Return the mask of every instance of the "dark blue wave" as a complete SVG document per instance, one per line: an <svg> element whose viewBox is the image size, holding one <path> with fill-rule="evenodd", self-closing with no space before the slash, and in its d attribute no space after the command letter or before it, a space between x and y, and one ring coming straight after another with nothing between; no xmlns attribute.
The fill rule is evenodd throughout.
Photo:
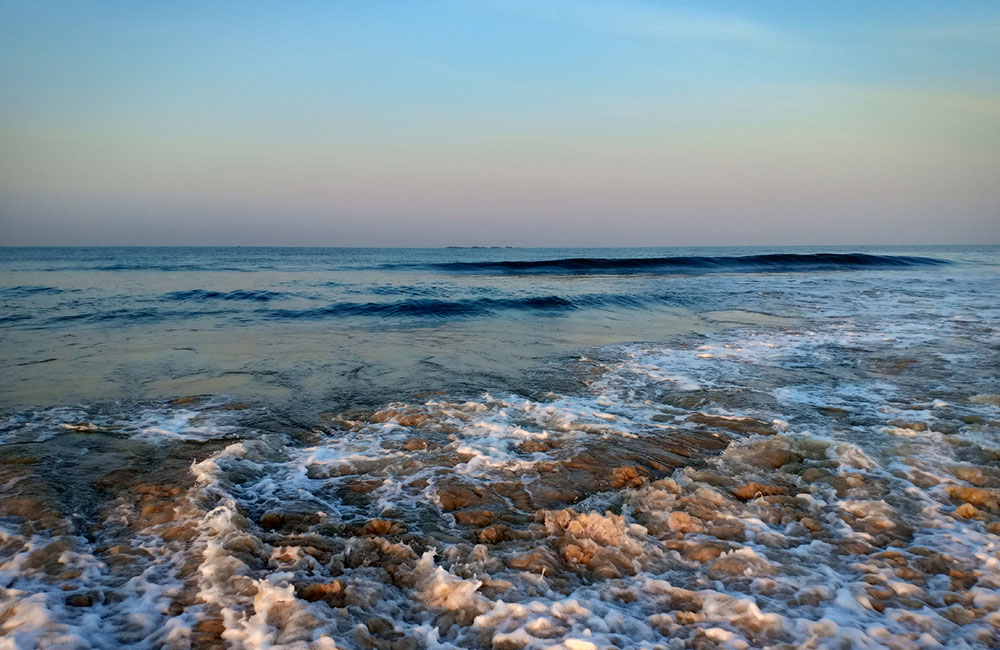
<svg viewBox="0 0 1000 650"><path fill-rule="evenodd" d="M154 308L146 309L120 309L59 315L46 321L50 324L123 322L128 323L155 322L173 320L182 320L206 316L232 314L232 311L209 310L199 311L166 310Z"/></svg>
<svg viewBox="0 0 1000 650"><path fill-rule="evenodd" d="M564 312L590 308L620 308L637 309L671 301L667 296L639 297L605 294L593 294L570 297L546 296L496 299L492 297L450 301L429 299L414 299L385 303L356 303L348 302L332 304L324 307L298 310L284 309L269 309L260 311L262 317L273 319L317 319L331 317L365 316L374 317L426 317L439 318L486 315L500 311Z"/></svg>
<svg viewBox="0 0 1000 650"><path fill-rule="evenodd" d="M280 292L236 290L226 292L212 291L200 289L194 289L185 291L179 291L166 294L164 298L169 300L182 301L190 300L195 301L207 301L216 300L233 301L237 300L244 301L267 302L273 300L287 298L290 294Z"/></svg>
<svg viewBox="0 0 1000 650"><path fill-rule="evenodd" d="M169 264L136 262L134 263L121 263L91 266L69 267L49 270L85 270L108 271L159 271L163 272L182 271L238 271L247 272L259 270L268 270L267 268L257 267L223 266L195 264Z"/></svg>
<svg viewBox="0 0 1000 650"><path fill-rule="evenodd" d="M693 256L637 258L570 258L532 261L498 261L452 262L424 265L424 268L457 273L520 274L601 274L676 273L690 274L716 272L787 272L871 269L884 269L951 264L947 261L930 257L874 255L859 253L817 253L813 254L770 254L746 256ZM397 265L396 268L413 268L415 265Z"/></svg>
<svg viewBox="0 0 1000 650"><path fill-rule="evenodd" d="M260 308L247 311L232 309L177 310L154 307L135 309L124 308L63 314L46 319L43 325L120 323L122 324L179 321L208 316L232 317L236 323L244 324L262 320L314 320L343 317L391 318L452 318L485 316L504 311L558 313L589 309L643 309L666 304L681 304L679 300L671 296L633 296L610 294L588 294L569 297L551 295L516 298L473 298L462 300L410 299L392 302L341 302L315 308L298 309L278 308ZM31 318L27 316L0 317L0 324Z"/></svg>
<svg viewBox="0 0 1000 650"><path fill-rule="evenodd" d="M9 314L7 315L0 315L0 324L7 323L11 323L29 320L32 318L30 315L24 314Z"/></svg>
<svg viewBox="0 0 1000 650"><path fill-rule="evenodd" d="M0 297L22 297L34 295L50 295L76 292L80 289L62 289L51 287L28 285L8 287L0 288Z"/></svg>

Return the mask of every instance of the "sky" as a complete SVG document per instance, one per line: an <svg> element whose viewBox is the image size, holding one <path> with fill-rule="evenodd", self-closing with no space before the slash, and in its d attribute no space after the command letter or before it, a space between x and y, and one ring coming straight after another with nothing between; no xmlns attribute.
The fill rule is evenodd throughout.
<svg viewBox="0 0 1000 650"><path fill-rule="evenodd" d="M593 246L1000 243L1000 3L989 1L800 1L516 0L211 2L74 2L0 0L0 245L253 245L424 246L464 245Z"/></svg>

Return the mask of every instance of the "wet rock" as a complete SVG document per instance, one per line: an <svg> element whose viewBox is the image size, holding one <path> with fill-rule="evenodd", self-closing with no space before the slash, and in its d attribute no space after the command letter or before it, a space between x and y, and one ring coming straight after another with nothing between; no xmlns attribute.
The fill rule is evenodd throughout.
<svg viewBox="0 0 1000 650"><path fill-rule="evenodd" d="M69 537L56 539L30 552L24 562L24 567L28 569L39 569L52 576L56 576L63 572L64 565L61 559L65 553L74 551L76 547L75 541Z"/></svg>
<svg viewBox="0 0 1000 650"><path fill-rule="evenodd" d="M674 531L684 533L699 533L704 532L704 528L699 521L685 512L679 511L672 511L668 517L667 522L668 527Z"/></svg>
<svg viewBox="0 0 1000 650"><path fill-rule="evenodd" d="M456 484L437 489L437 496L442 510L451 511L472 506L477 505L483 501L482 496L484 492L483 488L479 486L468 487Z"/></svg>
<svg viewBox="0 0 1000 650"><path fill-rule="evenodd" d="M488 510L468 510L464 511L454 512L455 521L461 525L480 528L489 526L499 518L499 514Z"/></svg>
<svg viewBox="0 0 1000 650"><path fill-rule="evenodd" d="M684 557L689 560L703 564L714 561L724 553L735 549L733 545L720 542L681 540L674 540L666 543L665 547L671 550L676 550Z"/></svg>
<svg viewBox="0 0 1000 650"><path fill-rule="evenodd" d="M995 470L986 470L980 467L955 466L949 469L954 476L977 487L994 487L1000 484L1000 480L996 475Z"/></svg>
<svg viewBox="0 0 1000 650"><path fill-rule="evenodd" d="M626 488L638 488L648 481L649 472L644 468L636 466L621 466L613 469L611 477L610 486L617 489Z"/></svg>
<svg viewBox="0 0 1000 650"><path fill-rule="evenodd" d="M536 550L516 555L507 559L506 563L511 568L530 572L532 573L553 575L557 572L558 566L558 562L547 549L536 549Z"/></svg>
<svg viewBox="0 0 1000 650"><path fill-rule="evenodd" d="M748 445L742 450L741 460L750 465L765 469L777 469L787 464L798 463L803 460L803 456L787 448L784 440L776 438Z"/></svg>
<svg viewBox="0 0 1000 650"><path fill-rule="evenodd" d="M881 600L889 600L894 596L894 592L890 589L882 587L868 587L866 590L870 598Z"/></svg>
<svg viewBox="0 0 1000 650"><path fill-rule="evenodd" d="M381 519L373 519L368 521L361 527L359 531L361 535L401 535L407 532L407 526L401 522L397 522Z"/></svg>
<svg viewBox="0 0 1000 650"><path fill-rule="evenodd" d="M873 360L875 372L882 374L897 375L905 371L908 367L917 361L911 358L905 358L889 359L877 358Z"/></svg>
<svg viewBox="0 0 1000 650"><path fill-rule="evenodd" d="M213 615L201 619L193 626L191 639L193 647L202 648L222 648L226 647L222 643L222 636L226 629L224 622L218 615Z"/></svg>
<svg viewBox="0 0 1000 650"><path fill-rule="evenodd" d="M528 440L520 444L520 451L523 453L538 453L550 451L550 445L546 442L534 440Z"/></svg>
<svg viewBox="0 0 1000 650"><path fill-rule="evenodd" d="M298 593L299 597L307 601L312 602L323 601L332 606L338 607L343 606L345 592L343 583L339 580L335 580L327 583L311 583L301 588Z"/></svg>
<svg viewBox="0 0 1000 650"><path fill-rule="evenodd" d="M677 482L670 478L664 478L651 483L651 487L661 490L664 490L672 494L679 495L682 491Z"/></svg>
<svg viewBox="0 0 1000 650"><path fill-rule="evenodd" d="M379 617L371 617L366 621L365 625L372 634L379 637L383 637L394 630L393 624L387 619Z"/></svg>
<svg viewBox="0 0 1000 650"><path fill-rule="evenodd" d="M32 465L38 462L37 458L30 456L11 455L0 458L0 464L9 465Z"/></svg>
<svg viewBox="0 0 1000 650"><path fill-rule="evenodd" d="M996 394L978 394L973 396L969 400L970 402L978 404L990 404L996 406L1000 406L1000 395Z"/></svg>
<svg viewBox="0 0 1000 650"><path fill-rule="evenodd" d="M686 421L713 427L726 429L734 432L746 434L772 435L777 432L772 424L752 417L737 417L712 415L704 413L696 413L687 417Z"/></svg>
<svg viewBox="0 0 1000 650"><path fill-rule="evenodd" d="M950 563L944 555L933 553L926 556L914 558L913 562L914 566L923 573L931 575L945 575L949 573L950 569Z"/></svg>
<svg viewBox="0 0 1000 650"><path fill-rule="evenodd" d="M148 503L141 507L140 516L146 526L154 526L174 521L176 514L176 509L169 503L158 502L156 503Z"/></svg>
<svg viewBox="0 0 1000 650"><path fill-rule="evenodd" d="M806 529L813 533L820 532L824 530L822 524L811 518L807 517L803 517L800 522Z"/></svg>
<svg viewBox="0 0 1000 650"><path fill-rule="evenodd" d="M364 625L359 625L355 628L353 636L355 640L361 648L368 650L390 650L389 643L375 638Z"/></svg>
<svg viewBox="0 0 1000 650"><path fill-rule="evenodd" d="M413 437L406 441L403 448L406 451L416 451L428 449L428 441L421 438Z"/></svg>
<svg viewBox="0 0 1000 650"><path fill-rule="evenodd" d="M927 425L923 422L918 421L896 420L891 420L887 422L888 426L904 429L907 429L918 432L923 432L927 430Z"/></svg>
<svg viewBox="0 0 1000 650"><path fill-rule="evenodd" d="M983 513L970 503L964 503L956 509L955 514L958 517L968 519L985 519L985 515Z"/></svg>
<svg viewBox="0 0 1000 650"><path fill-rule="evenodd" d="M743 576L749 577L759 575L765 575L773 573L773 568L764 559L737 551L722 556L710 565L707 574L710 579L719 580L730 577Z"/></svg>
<svg viewBox="0 0 1000 650"><path fill-rule="evenodd" d="M320 522L320 517L318 513L280 512L272 511L262 515L259 521L259 525L266 530L303 531Z"/></svg>
<svg viewBox="0 0 1000 650"><path fill-rule="evenodd" d="M838 548L841 553L847 555L866 555L871 553L874 551L874 547L866 541L858 539L849 539L845 540L841 540L838 544Z"/></svg>
<svg viewBox="0 0 1000 650"><path fill-rule="evenodd" d="M415 638L403 636L404 637L391 641L390 646L390 650L416 650L420 646Z"/></svg>
<svg viewBox="0 0 1000 650"><path fill-rule="evenodd" d="M967 608L957 604L940 611L941 615L956 625L966 625L974 621L976 617L974 613Z"/></svg>
<svg viewBox="0 0 1000 650"><path fill-rule="evenodd" d="M694 481L704 483L716 487L728 487L734 482L731 478L713 470L704 470L692 471L686 470L685 473Z"/></svg>
<svg viewBox="0 0 1000 650"><path fill-rule="evenodd" d="M816 409L823 415L834 417L845 417L851 413L846 409L838 407L825 406L821 406Z"/></svg>
<svg viewBox="0 0 1000 650"><path fill-rule="evenodd" d="M787 493L787 489L779 486L769 485L765 485L754 482L748 482L738 487L731 489L730 493L737 498L743 501L748 501L756 498L762 496L783 495Z"/></svg>
<svg viewBox="0 0 1000 650"><path fill-rule="evenodd" d="M803 481L809 483L813 483L821 480L826 477L830 476L830 471L822 468L811 467L804 470L800 475Z"/></svg>
<svg viewBox="0 0 1000 650"><path fill-rule="evenodd" d="M73 607L90 607L94 604L94 600L92 596L88 594L72 594L66 598L66 605Z"/></svg>
<svg viewBox="0 0 1000 650"><path fill-rule="evenodd" d="M1000 511L1000 504L997 492L983 488L955 486L947 486L947 493L951 498L962 501L978 508L984 508L994 511Z"/></svg>
<svg viewBox="0 0 1000 650"><path fill-rule="evenodd" d="M357 494L365 494L375 490L383 484L383 481L379 480L353 480L348 482L347 486L350 491Z"/></svg>
<svg viewBox="0 0 1000 650"><path fill-rule="evenodd" d="M742 523L736 521L723 523L710 526L707 530L707 534L716 539L741 542L745 541L745 529Z"/></svg>
<svg viewBox="0 0 1000 650"><path fill-rule="evenodd" d="M531 533L512 529L507 526L498 524L487 527L477 533L476 538L479 543L492 545L505 541L520 539L529 539L532 537Z"/></svg>
<svg viewBox="0 0 1000 650"><path fill-rule="evenodd" d="M927 472L915 468L909 470L905 473L904 477L911 482L917 487L924 489L928 489L941 483L938 478Z"/></svg>

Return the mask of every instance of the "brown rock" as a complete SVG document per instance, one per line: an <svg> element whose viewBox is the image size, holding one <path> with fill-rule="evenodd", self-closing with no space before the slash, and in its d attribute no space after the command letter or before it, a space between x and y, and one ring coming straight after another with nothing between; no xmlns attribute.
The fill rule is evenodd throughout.
<svg viewBox="0 0 1000 650"><path fill-rule="evenodd" d="M545 549L538 549L510 557L507 561L508 566L515 569L527 571L533 573L552 575L556 572L557 564L557 560Z"/></svg>
<svg viewBox="0 0 1000 650"><path fill-rule="evenodd" d="M801 462L804 458L799 454L785 448L785 441L778 439L771 439L759 444L749 445L745 450L744 460L748 463L757 467L768 469L776 469L788 464Z"/></svg>
<svg viewBox="0 0 1000 650"><path fill-rule="evenodd" d="M259 521L261 528L268 530L301 531L319 522L321 517L316 513L282 512L275 512L271 511L262 515Z"/></svg>
<svg viewBox="0 0 1000 650"><path fill-rule="evenodd" d="M720 540L728 540L741 542L745 540L745 531L743 525L739 523L724 523L711 526L706 532L711 536Z"/></svg>
<svg viewBox="0 0 1000 650"><path fill-rule="evenodd" d="M972 467L957 466L950 468L951 473L958 478L971 484L978 487L982 487L994 485L998 482L995 476L988 474L978 467Z"/></svg>
<svg viewBox="0 0 1000 650"><path fill-rule="evenodd" d="M507 539L507 534L510 529L506 526L500 525L496 525L485 528L477 533L477 541L482 544L496 544Z"/></svg>
<svg viewBox="0 0 1000 650"><path fill-rule="evenodd" d="M956 604L940 612L942 616L946 618L953 623L957 625L965 625L970 623L976 619L975 614L971 612L965 607Z"/></svg>
<svg viewBox="0 0 1000 650"><path fill-rule="evenodd" d="M810 483L818 481L830 475L828 470L821 468L812 467L804 470L801 475L803 480Z"/></svg>
<svg viewBox="0 0 1000 650"><path fill-rule="evenodd" d="M373 635L381 637L394 630L393 624L387 619L379 617L370 617L365 624L368 629Z"/></svg>
<svg viewBox="0 0 1000 650"><path fill-rule="evenodd" d="M774 570L763 560L756 558L748 558L740 555L730 554L721 557L711 564L707 572L709 578L715 580L735 576L769 574Z"/></svg>
<svg viewBox="0 0 1000 650"><path fill-rule="evenodd" d="M405 524L382 519L373 519L368 521L360 528L360 535L376 535L376 536L405 534L408 530Z"/></svg>
<svg viewBox="0 0 1000 650"><path fill-rule="evenodd" d="M441 508L446 511L451 511L479 504L482 500L481 496L482 492L482 488L471 488L459 485L452 485L444 487L438 489L437 494Z"/></svg>
<svg viewBox="0 0 1000 650"><path fill-rule="evenodd" d="M737 498L743 501L748 501L760 496L783 495L787 493L787 489L779 486L765 485L753 482L749 482L738 487L731 489L730 492Z"/></svg>
<svg viewBox="0 0 1000 650"><path fill-rule="evenodd" d="M428 442L420 438L414 437L407 440L403 448L407 451L411 451L424 450L428 448Z"/></svg>
<svg viewBox="0 0 1000 650"><path fill-rule="evenodd" d="M934 554L928 556L916 558L913 562L917 569L926 574L937 575L948 574L949 570L949 564L945 557L939 554Z"/></svg>
<svg viewBox="0 0 1000 650"><path fill-rule="evenodd" d="M874 547L863 540L853 539L849 539L847 540L843 540L838 546L841 553L848 555L863 555L868 554L874 551Z"/></svg>
<svg viewBox="0 0 1000 650"><path fill-rule="evenodd" d="M612 488L635 488L639 487L648 481L648 476L649 472L643 468L636 466L621 466L613 469L610 484Z"/></svg>
<svg viewBox="0 0 1000 650"><path fill-rule="evenodd" d="M876 587L868 587L866 591L871 598L882 600L888 600L892 598L895 593L890 589L882 587Z"/></svg>
<svg viewBox="0 0 1000 650"><path fill-rule="evenodd" d="M1000 503L998 503L998 495L996 492L982 488L955 486L947 486L947 492L951 498L962 501L978 508L984 508L995 511L1000 510Z"/></svg>
<svg viewBox="0 0 1000 650"><path fill-rule="evenodd" d="M822 524L809 517L805 517L800 520L801 524L807 529L812 532L819 532L823 530Z"/></svg>
<svg viewBox="0 0 1000 650"><path fill-rule="evenodd" d="M966 502L961 505L956 509L955 514L958 517L969 519L985 519L985 515L983 513L970 503Z"/></svg>
<svg viewBox="0 0 1000 650"><path fill-rule="evenodd" d="M210 648L223 647L220 643L222 639L222 635L226 629L225 625L222 619L216 616L210 616L200 620L193 626L192 633L192 645L199 648L206 647Z"/></svg>
<svg viewBox="0 0 1000 650"><path fill-rule="evenodd" d="M72 594L66 598L66 605L73 607L88 607L92 606L94 602L93 597L87 594Z"/></svg>
<svg viewBox="0 0 1000 650"><path fill-rule="evenodd" d="M473 527L485 527L490 525L500 517L497 513L487 510L468 510L453 513L457 523L461 525Z"/></svg>
<svg viewBox="0 0 1000 650"><path fill-rule="evenodd" d="M378 480L353 480L348 483L348 489L352 492L361 494L370 492L376 489L382 485L384 481Z"/></svg>
<svg viewBox="0 0 1000 650"><path fill-rule="evenodd" d="M699 521L695 519L686 513L681 511L672 511L668 517L667 524L671 530L683 533L699 533L704 532L704 528Z"/></svg>
<svg viewBox="0 0 1000 650"><path fill-rule="evenodd" d="M900 578L912 582L922 583L926 580L924 574L914 569L905 566L903 567L899 567L895 570L895 574Z"/></svg>
<svg viewBox="0 0 1000 650"><path fill-rule="evenodd" d="M762 435L773 435L776 431L773 425L765 421L750 417L731 417L712 415L704 413L694 413L686 418L686 421L746 434L754 433Z"/></svg>
<svg viewBox="0 0 1000 650"><path fill-rule="evenodd" d="M730 549L728 546L708 542L704 543L697 543L691 546L685 551L684 556L693 561L701 563L706 563L715 560L724 552Z"/></svg>
<svg viewBox="0 0 1000 650"><path fill-rule="evenodd" d="M342 604L344 597L344 585L339 579L328 583L311 583L300 590L299 597L310 602L314 602L322 600L331 604L336 601Z"/></svg>
<svg viewBox="0 0 1000 650"><path fill-rule="evenodd" d="M537 453L549 451L550 445L542 441L528 440L520 444L520 451L523 453Z"/></svg>

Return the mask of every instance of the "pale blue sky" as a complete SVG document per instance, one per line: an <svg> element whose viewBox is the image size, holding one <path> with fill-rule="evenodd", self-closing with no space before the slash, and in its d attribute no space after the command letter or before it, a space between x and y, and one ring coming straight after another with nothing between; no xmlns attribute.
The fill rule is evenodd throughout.
<svg viewBox="0 0 1000 650"><path fill-rule="evenodd" d="M0 244L623 245L1000 242L1000 4L993 2L671 2L598 0L387 2L0 2Z"/></svg>

